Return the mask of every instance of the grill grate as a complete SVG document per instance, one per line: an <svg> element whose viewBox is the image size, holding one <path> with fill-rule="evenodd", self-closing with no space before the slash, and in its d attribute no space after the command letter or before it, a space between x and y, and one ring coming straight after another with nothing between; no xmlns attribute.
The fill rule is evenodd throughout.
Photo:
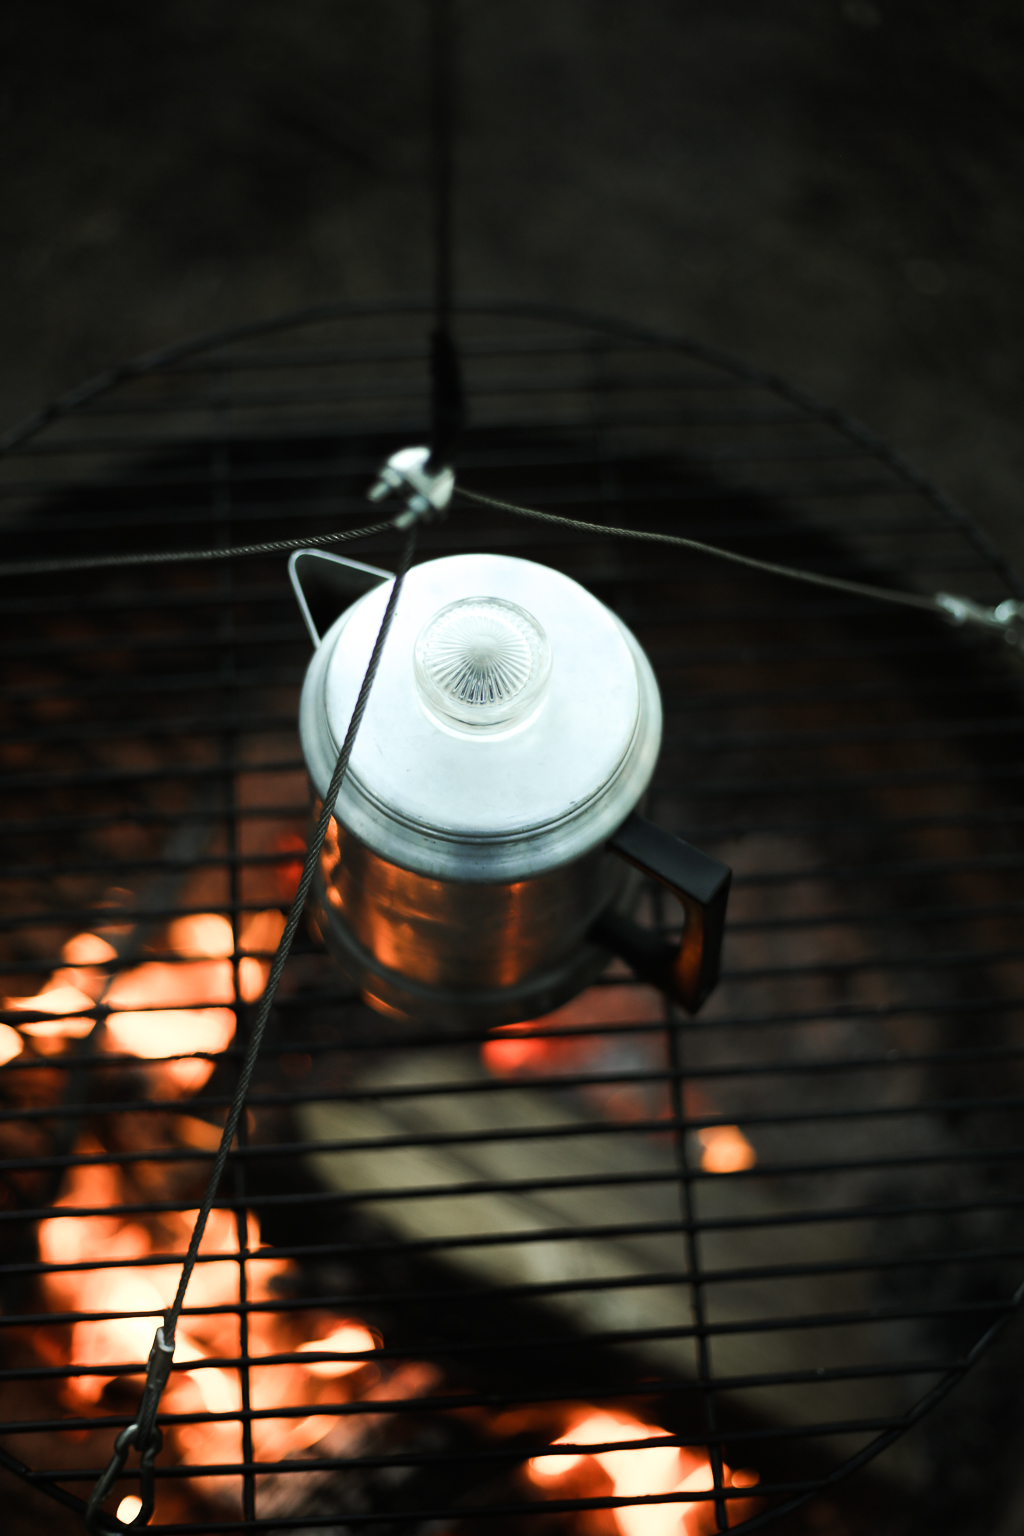
<svg viewBox="0 0 1024 1536"><path fill-rule="evenodd" d="M420 558L463 548L508 550L558 566L586 584L638 632L663 687L667 723L651 814L736 868L724 981L698 1020L683 1020L620 969L552 1018L478 1038L401 1027L365 1010L311 934L296 945L186 1314L164 1413L155 1529L515 1528L538 1515L579 1536L665 1536L760 1524L891 1445L878 1471L894 1502L942 1487L952 1443L901 1436L960 1375L1012 1309L1020 1274L1022 804L1020 679L1000 646L928 619L647 547L623 547L473 509L423 533ZM0 951L9 1059L0 1071L0 1433L4 1466L68 1504L67 1530L139 1399L141 1362L172 1287L301 853L308 799L294 721L309 647L285 577L283 558L27 579L5 592L2 770L8 858L0 883ZM681 533L832 573L999 602L1014 580L971 523L880 445L776 383L694 347L550 310L466 309L461 321L471 416L460 472L475 489L593 519ZM76 398L8 443L0 483L8 558L247 543L366 522L365 485L385 454L423 434L429 402L418 308L330 309L172 352ZM398 546L383 536L351 552L386 567ZM130 1466L110 1510L138 1484ZM651 893L648 921L671 924Z"/></svg>

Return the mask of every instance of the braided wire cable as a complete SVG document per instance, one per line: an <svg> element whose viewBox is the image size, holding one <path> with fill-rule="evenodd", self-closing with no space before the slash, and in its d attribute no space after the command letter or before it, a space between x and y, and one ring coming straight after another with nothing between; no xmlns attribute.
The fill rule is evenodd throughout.
<svg viewBox="0 0 1024 1536"><path fill-rule="evenodd" d="M761 559L683 536L593 523L505 501L459 486L455 494L466 501L581 532L677 547L783 578L931 612L949 613L937 595L930 596L849 580ZM395 526L393 519L357 528L315 536L204 550L158 552L21 562L0 563L0 577L210 561L284 553L300 549L330 546L388 531Z"/></svg>
<svg viewBox="0 0 1024 1536"><path fill-rule="evenodd" d="M761 572L874 599L895 603L921 610L946 613L946 607L938 598L835 577L757 558L682 536L588 522L508 502L469 490L460 484L456 492L462 499L547 523L568 527L577 531L683 548Z"/></svg>
<svg viewBox="0 0 1024 1536"><path fill-rule="evenodd" d="M283 553L301 549L334 545L387 531L395 525L392 519L352 529L321 535L270 541L246 545L223 546L210 549L77 557L21 562L0 562L0 577L58 573L63 572L225 560L239 557L262 556Z"/></svg>
<svg viewBox="0 0 1024 1536"><path fill-rule="evenodd" d="M342 746L307 851L299 884L261 997L234 1094L182 1267L175 1296L155 1337L147 1368L146 1385L135 1422L119 1436L111 1462L97 1484L87 1505L86 1524L90 1532L110 1531L112 1524L101 1508L126 1460L131 1445L142 1457L142 1508L126 1529L146 1525L153 1508L153 1444L161 1436L156 1421L161 1394L168 1378L173 1357L176 1328L183 1309L185 1297L245 1103L278 988L298 927L373 685L401 591L415 551L418 525L414 520L408 530L398 568Z"/></svg>

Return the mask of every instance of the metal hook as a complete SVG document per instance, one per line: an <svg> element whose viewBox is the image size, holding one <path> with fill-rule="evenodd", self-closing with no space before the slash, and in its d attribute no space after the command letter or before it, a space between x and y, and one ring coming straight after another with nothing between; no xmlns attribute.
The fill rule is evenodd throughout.
<svg viewBox="0 0 1024 1536"><path fill-rule="evenodd" d="M162 1430L154 1426L149 1442L141 1454L139 1492L141 1508L130 1522L114 1521L103 1511L102 1506L124 1468L130 1450L138 1438L140 1427L139 1422L133 1422L118 1435L111 1461L96 1485L89 1499L85 1516L86 1527L93 1536L107 1536L111 1529L130 1530L147 1525L152 1515L155 1501L155 1462L163 1444Z"/></svg>

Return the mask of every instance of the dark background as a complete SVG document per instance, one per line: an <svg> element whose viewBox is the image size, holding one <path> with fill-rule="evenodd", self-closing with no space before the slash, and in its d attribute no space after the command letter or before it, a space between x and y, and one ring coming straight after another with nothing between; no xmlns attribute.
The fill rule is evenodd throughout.
<svg viewBox="0 0 1024 1536"><path fill-rule="evenodd" d="M468 0L458 0L460 71L456 277L463 293L565 301L690 334L785 375L816 396L851 410L959 498L1024 566L1024 367L1024 4L1007 0ZM428 288L426 0L4 0L0 23L0 427L114 362L186 336L327 299L389 296ZM849 1531L860 1522L831 1504L807 1516L807 1530ZM994 1536L1015 1536L1024 1526L1024 1494L1017 1492Z"/></svg>
<svg viewBox="0 0 1024 1536"><path fill-rule="evenodd" d="M516 0L456 0L462 69L457 272L463 292L564 300L690 333L785 374L820 398L846 406L911 456L1024 558L1021 336L1024 308L1024 6L1008 0ZM424 290L427 280L425 0L9 0L0 11L0 423L10 424L49 396L120 359L194 333L319 300Z"/></svg>

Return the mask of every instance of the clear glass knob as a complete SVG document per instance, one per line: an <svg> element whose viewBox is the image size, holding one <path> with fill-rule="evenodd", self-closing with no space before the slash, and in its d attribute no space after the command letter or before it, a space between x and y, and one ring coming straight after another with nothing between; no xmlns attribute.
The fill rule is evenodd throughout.
<svg viewBox="0 0 1024 1536"><path fill-rule="evenodd" d="M418 691L430 710L447 721L479 727L511 724L526 717L539 703L551 669L550 645L541 624L522 608L500 598L476 597L459 600L441 609L425 624L415 644L414 662Z"/></svg>

